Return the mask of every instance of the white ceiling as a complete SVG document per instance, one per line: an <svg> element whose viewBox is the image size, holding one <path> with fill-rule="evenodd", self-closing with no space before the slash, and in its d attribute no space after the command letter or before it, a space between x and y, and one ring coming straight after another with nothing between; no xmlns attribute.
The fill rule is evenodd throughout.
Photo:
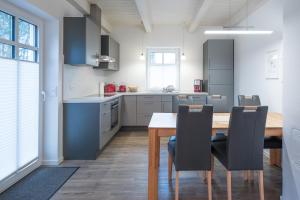
<svg viewBox="0 0 300 200"><path fill-rule="evenodd" d="M189 25L195 17L204 0L143 0L147 2L147 6L150 14L149 21L153 24L184 24ZM141 18L135 2L135 0L88 0L91 1L97 1L101 8L106 19L113 25L121 24L124 25L136 25L141 24ZM204 17L200 21L200 26L219 26L228 25L229 19L229 2L231 2L231 11L232 21L235 22L237 21L233 18L237 16L241 17L241 10L244 18L246 15L246 5L247 0L210 0L213 1ZM249 4L257 8L257 5L267 0L249 0Z"/></svg>
<svg viewBox="0 0 300 200"><path fill-rule="evenodd" d="M193 18L197 12L199 8L203 2L203 0L150 0L149 2L149 6L151 14L151 20L153 24L180 24L189 23Z"/></svg>
<svg viewBox="0 0 300 200"><path fill-rule="evenodd" d="M102 8L102 12L106 19L113 25L117 25L121 24L128 25L134 25L141 24L141 19L139 14L134 0L90 0L90 2L93 2L98 1L98 3L101 7Z"/></svg>

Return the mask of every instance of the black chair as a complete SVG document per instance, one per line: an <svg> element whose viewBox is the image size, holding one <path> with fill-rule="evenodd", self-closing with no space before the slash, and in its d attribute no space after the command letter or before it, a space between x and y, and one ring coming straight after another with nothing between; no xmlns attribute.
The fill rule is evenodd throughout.
<svg viewBox="0 0 300 200"><path fill-rule="evenodd" d="M178 200L179 198L179 171L207 171L208 179L208 195L210 200L212 199L211 182L211 138L212 128L213 106L199 106L195 105L193 106L179 106L177 117L176 141L169 141L168 146L169 155L168 170L168 177L171 181L172 173L172 164L176 165L175 166L176 172L176 186L175 199Z"/></svg>
<svg viewBox="0 0 300 200"><path fill-rule="evenodd" d="M211 96L207 96L207 104L213 106L214 113L227 113L229 112L228 107L227 97L225 96L217 95L213 95ZM226 140L226 136L225 136L224 132L220 131L218 131L217 130L216 135L212 136L212 142L222 141Z"/></svg>
<svg viewBox="0 0 300 200"><path fill-rule="evenodd" d="M228 103L227 98L226 96L216 95L210 95L212 96L207 96L207 103L208 105L212 105L213 107L213 111L216 113L227 113L229 112L228 107Z"/></svg>
<svg viewBox="0 0 300 200"><path fill-rule="evenodd" d="M261 103L260 99L258 95L248 96L243 95L239 95L238 98L239 106L261 106ZM264 142L264 148L267 149L282 149L282 139L277 137L265 137Z"/></svg>
<svg viewBox="0 0 300 200"><path fill-rule="evenodd" d="M242 95L238 95L238 100L239 106L261 106L261 104L260 99L258 95L248 96Z"/></svg>
<svg viewBox="0 0 300 200"><path fill-rule="evenodd" d="M224 165L227 170L227 188L228 200L232 200L231 185L231 171L259 171L260 200L264 200L263 171L263 159L264 137L265 129L268 107L264 106L262 107L253 107L249 108L245 107L233 107L231 114L227 140L222 142L212 142L212 152L217 159Z"/></svg>

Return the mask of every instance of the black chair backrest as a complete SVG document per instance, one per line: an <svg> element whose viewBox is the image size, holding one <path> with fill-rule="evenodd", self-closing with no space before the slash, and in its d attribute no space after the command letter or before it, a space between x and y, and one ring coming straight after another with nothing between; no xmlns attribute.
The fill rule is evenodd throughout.
<svg viewBox="0 0 300 200"><path fill-rule="evenodd" d="M263 170L263 157L264 141L264 137L268 107L266 106L262 106L260 107L233 107L230 119L228 134L227 145L228 161L227 166L229 170Z"/></svg>
<svg viewBox="0 0 300 200"><path fill-rule="evenodd" d="M239 107L240 106L261 106L261 104L260 99L258 95L248 96L243 95L239 95L238 98Z"/></svg>
<svg viewBox="0 0 300 200"><path fill-rule="evenodd" d="M186 106L184 105L179 107L177 118L176 140L175 155L175 166L177 171L202 170L207 170L211 169L211 138L212 130L213 106L196 106L198 105Z"/></svg>
<svg viewBox="0 0 300 200"><path fill-rule="evenodd" d="M208 105L212 105L213 107L213 112L218 113L227 113L229 112L228 105L227 97L226 96L216 95L210 95L212 96L207 96L207 103Z"/></svg>

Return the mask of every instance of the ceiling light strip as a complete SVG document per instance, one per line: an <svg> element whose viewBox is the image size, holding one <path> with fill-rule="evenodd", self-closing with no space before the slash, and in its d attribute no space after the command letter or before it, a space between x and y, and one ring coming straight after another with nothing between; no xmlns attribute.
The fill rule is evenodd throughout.
<svg viewBox="0 0 300 200"><path fill-rule="evenodd" d="M207 30L203 33L207 35L269 35L273 33L273 31L267 30Z"/></svg>

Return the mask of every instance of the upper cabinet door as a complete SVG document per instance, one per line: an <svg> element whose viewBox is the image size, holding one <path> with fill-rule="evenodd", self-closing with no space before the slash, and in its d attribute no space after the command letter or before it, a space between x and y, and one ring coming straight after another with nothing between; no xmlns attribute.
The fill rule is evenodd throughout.
<svg viewBox="0 0 300 200"><path fill-rule="evenodd" d="M232 40L209 40L208 43L208 68L211 69L233 69L234 63L234 41Z"/></svg>
<svg viewBox="0 0 300 200"><path fill-rule="evenodd" d="M100 53L101 44L100 39L100 28L97 24L87 17L65 17L64 20L64 63L72 65L85 65L98 66L98 57Z"/></svg>
<svg viewBox="0 0 300 200"><path fill-rule="evenodd" d="M100 55L101 31L99 28L91 19L87 18L86 21L86 62L88 65L97 66L99 65L98 60L98 59Z"/></svg>

